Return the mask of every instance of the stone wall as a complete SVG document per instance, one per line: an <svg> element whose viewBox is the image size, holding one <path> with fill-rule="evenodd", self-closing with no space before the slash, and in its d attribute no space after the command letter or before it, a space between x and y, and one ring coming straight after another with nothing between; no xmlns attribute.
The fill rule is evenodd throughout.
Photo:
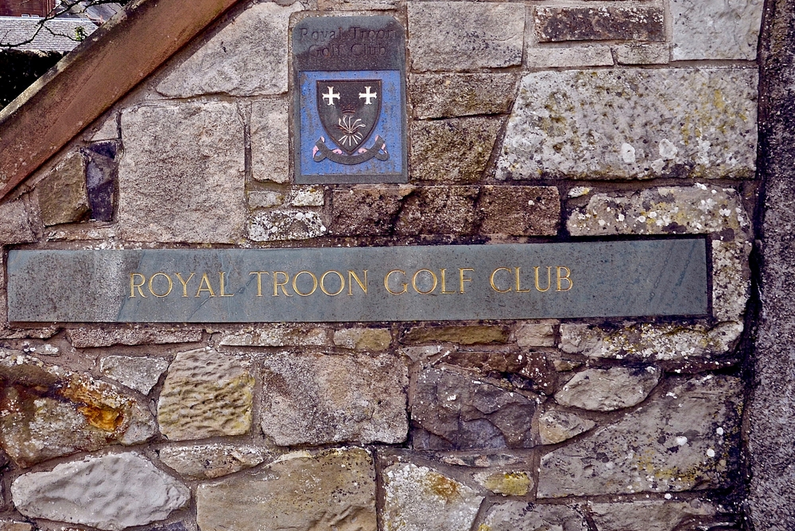
<svg viewBox="0 0 795 531"><path fill-rule="evenodd" d="M0 205L0 243L4 248L67 249L320 247L433 244L480 244L705 234L711 271L711 317L702 319L574 320L310 324L152 325L9 324L0 278L0 445L4 451L0 527L10 530L88 528L116 531L136 526L168 531L273 530L495 531L549 529L572 531L727 529L744 527L741 427L746 384L741 376L750 295L757 142L757 49L762 1L463 2L317 0L303 3L242 3L130 93ZM306 15L391 14L407 28L409 184L293 185L289 29Z"/></svg>

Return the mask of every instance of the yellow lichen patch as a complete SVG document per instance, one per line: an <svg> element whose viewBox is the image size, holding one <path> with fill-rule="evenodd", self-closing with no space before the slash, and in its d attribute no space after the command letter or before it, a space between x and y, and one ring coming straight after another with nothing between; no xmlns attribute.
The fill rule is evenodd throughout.
<svg viewBox="0 0 795 531"><path fill-rule="evenodd" d="M440 474L431 471L424 480L424 487L429 491L439 497L444 499L448 503L453 501L456 499L461 497L459 490L459 484L455 481Z"/></svg>
<svg viewBox="0 0 795 531"><path fill-rule="evenodd" d="M104 431L111 432L115 431L121 424L124 418L122 412L118 410L109 408L104 408L91 405L78 407L78 411L85 416L88 423L93 426Z"/></svg>
<svg viewBox="0 0 795 531"><path fill-rule="evenodd" d="M532 481L525 472L512 472L510 473L497 473L486 477L483 483L484 487L495 493L510 496L523 496L527 494L532 483Z"/></svg>
<svg viewBox="0 0 795 531"><path fill-rule="evenodd" d="M489 525L485 524L480 524L477 531L491 531L491 527Z"/></svg>

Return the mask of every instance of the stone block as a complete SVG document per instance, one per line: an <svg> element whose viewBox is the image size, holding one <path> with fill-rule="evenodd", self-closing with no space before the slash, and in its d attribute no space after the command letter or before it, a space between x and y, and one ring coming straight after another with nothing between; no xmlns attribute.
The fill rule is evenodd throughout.
<svg viewBox="0 0 795 531"><path fill-rule="evenodd" d="M546 395L551 395L557 390L558 382L557 373L545 354L536 352L481 352L465 350L447 352L444 358L445 363L469 369L476 369L486 376L496 372L495 377L507 376L510 382L517 387Z"/></svg>
<svg viewBox="0 0 795 531"><path fill-rule="evenodd" d="M161 461L184 477L195 479L212 479L227 475L256 466L267 460L271 461L273 457L271 453L264 449L253 446L246 446L216 443L212 444L189 446L166 446L159 449L158 454Z"/></svg>
<svg viewBox="0 0 795 531"><path fill-rule="evenodd" d="M219 436L245 435L251 428L254 379L244 364L235 357L223 355L207 348L178 353L169 368L158 403L158 420L162 434L171 440L188 440Z"/></svg>
<svg viewBox="0 0 795 531"><path fill-rule="evenodd" d="M657 384L661 376L661 371L653 366L633 368L616 367L609 369L587 369L574 375L555 395L555 400L561 405L595 411L611 411L636 405L644 401Z"/></svg>
<svg viewBox="0 0 795 531"><path fill-rule="evenodd" d="M495 144L498 132L505 120L495 117L472 117L441 120L412 122L410 129L411 151L409 159L411 181L430 181L456 183L473 183L481 180Z"/></svg>
<svg viewBox="0 0 795 531"><path fill-rule="evenodd" d="M557 321L543 322L538 323L532 322L521 323L514 329L514 337L519 347L540 347L555 346L556 342L555 338Z"/></svg>
<svg viewBox="0 0 795 531"><path fill-rule="evenodd" d="M396 444L406 440L408 429L406 398L407 370L400 358L387 354L373 356L366 354L339 355L317 354L298 354L285 352L268 356L263 363L263 388L262 431L280 446L307 444L317 445L347 442Z"/></svg>
<svg viewBox="0 0 795 531"><path fill-rule="evenodd" d="M518 77L514 74L496 73L451 74L420 74L410 75L408 79L408 91L414 118L420 119L437 118L449 118L474 115L504 114L509 111L514 99L515 88Z"/></svg>
<svg viewBox="0 0 795 531"><path fill-rule="evenodd" d="M343 448L316 454L300 452L289 454L249 475L236 475L218 482L199 485L196 492L197 524L202 531L228 531L230 522L234 522L234 529L241 531L254 531L265 529L270 531L321 530L325 529L376 531L376 498L375 473L370 453L360 448Z"/></svg>
<svg viewBox="0 0 795 531"><path fill-rule="evenodd" d="M0 520L0 531L34 531L34 527L31 523L18 521L8 520Z"/></svg>
<svg viewBox="0 0 795 531"><path fill-rule="evenodd" d="M91 142L99 142L111 140L119 140L118 114L114 112L95 122L95 127L96 131L91 138Z"/></svg>
<svg viewBox="0 0 795 531"><path fill-rule="evenodd" d="M592 502L588 504L589 514L600 531L633 531L637 529L643 529L647 531L675 531L685 526L697 525L706 529L712 527L710 524L720 525L719 522L727 522L727 518L719 519L713 519L717 514L716 507L712 504L699 499L693 499L689 501L645 500L639 500L629 503L602 503ZM734 519L728 518L729 522Z"/></svg>
<svg viewBox="0 0 795 531"><path fill-rule="evenodd" d="M548 409L538 416L539 441L542 445L557 444L589 430L595 426L595 422L589 419L568 411L556 409Z"/></svg>
<svg viewBox="0 0 795 531"><path fill-rule="evenodd" d="M226 24L165 77L157 86L157 91L166 96L182 98L206 94L227 94L233 96L251 96L286 93L288 86L288 24L290 15L303 9L298 1L288 7L273 3L255 3Z"/></svg>
<svg viewBox="0 0 795 531"><path fill-rule="evenodd" d="M222 102L186 102L157 104L138 107L124 112L121 119L122 135L125 148L119 167L119 202L118 217L120 234L128 241L209 243L236 243L242 238L245 219L243 124L235 105Z"/></svg>
<svg viewBox="0 0 795 531"><path fill-rule="evenodd" d="M501 155L497 164L497 177L501 179L571 178L578 179L630 179L660 177L730 178L753 178L755 174L757 131L756 125L757 73L752 69L717 67L638 69L625 68L606 70L536 72L525 75L507 127Z"/></svg>
<svg viewBox="0 0 795 531"><path fill-rule="evenodd" d="M390 329L362 328L349 328L335 331L333 337L333 341L336 346L348 349L362 351L381 351L389 348L392 340L392 335Z"/></svg>
<svg viewBox="0 0 795 531"><path fill-rule="evenodd" d="M147 395L157 383L160 377L168 367L169 363L166 359L150 357L136 357L113 355L100 359L100 372L106 376L130 388Z"/></svg>
<svg viewBox="0 0 795 531"><path fill-rule="evenodd" d="M482 215L481 234L498 234L514 236L553 236L557 234L560 221L560 199L557 187L523 186L488 186L482 188L479 204Z"/></svg>
<svg viewBox="0 0 795 531"><path fill-rule="evenodd" d="M665 41L664 12L661 7L651 6L635 6L631 7L611 6L595 8L587 7L555 7L537 6L534 11L535 34L539 42L611 40Z"/></svg>
<svg viewBox="0 0 795 531"><path fill-rule="evenodd" d="M397 187L387 188L383 186L376 187L359 187L348 189L335 189L332 193L332 221L330 227L330 234L345 236L377 236L390 234L394 228L397 215L402 206L403 199L412 189L408 187Z"/></svg>
<svg viewBox="0 0 795 531"><path fill-rule="evenodd" d="M34 224L32 220L27 206L24 199L18 199L0 205L0 245L5 245L30 242L36 241L36 236L34 230Z"/></svg>
<svg viewBox="0 0 795 531"><path fill-rule="evenodd" d="M142 326L129 327L131 328L117 327L89 328L79 328L67 329L66 335L74 348L87 348L106 347L114 345L166 344L179 343L189 343L201 341L203 332L199 329L175 328L165 328Z"/></svg>
<svg viewBox="0 0 795 531"><path fill-rule="evenodd" d="M290 179L290 169L291 165L288 111L289 105L287 99L270 99L257 101L251 104L250 129L252 177L257 181L281 183L288 183Z"/></svg>
<svg viewBox="0 0 795 531"><path fill-rule="evenodd" d="M255 328L246 328L235 332L223 334L218 345L225 346L248 347L320 346L327 344L328 340L328 333L326 329L309 325L296 325L279 323L275 324L265 325Z"/></svg>
<svg viewBox="0 0 795 531"><path fill-rule="evenodd" d="M250 209L265 208L269 208L281 206L284 202L286 198L286 194L282 192L267 190L252 190L247 193L248 201L248 205Z"/></svg>
<svg viewBox="0 0 795 531"><path fill-rule="evenodd" d="M614 62L610 46L604 45L595 45L568 47L567 48L543 46L528 46L525 51L525 64L530 68L565 68L599 66L612 66Z"/></svg>
<svg viewBox="0 0 795 531"><path fill-rule="evenodd" d="M526 496L533 486L532 474L524 471L513 471L511 472L480 472L473 475L474 480L484 488L495 494L506 496Z"/></svg>
<svg viewBox="0 0 795 531"><path fill-rule="evenodd" d="M417 188L406 198L395 226L395 233L404 236L412 236L424 234L453 234L464 235L471 234L476 227L478 217L475 205L479 195L479 188L472 186L431 186Z"/></svg>
<svg viewBox="0 0 795 531"><path fill-rule="evenodd" d="M506 343L510 336L510 330L504 326L480 325L470 326L418 326L409 328L400 339L401 343L451 342L463 345L468 345L498 343Z"/></svg>
<svg viewBox="0 0 795 531"><path fill-rule="evenodd" d="M590 529L582 510L578 506L533 504L518 500L511 500L491 506L486 514L482 526L488 531L536 531L544 529L564 531L586 531Z"/></svg>
<svg viewBox="0 0 795 531"><path fill-rule="evenodd" d="M322 187L316 186L293 186L287 200L293 207L320 207L324 206L324 191Z"/></svg>
<svg viewBox="0 0 795 531"><path fill-rule="evenodd" d="M613 48L615 52L617 65L624 65L667 64L670 60L670 45L666 43L630 43L626 44L617 45Z"/></svg>
<svg viewBox="0 0 795 531"><path fill-rule="evenodd" d="M127 453L86 458L81 461L60 464L50 471L24 474L12 483L11 490L14 503L17 509L26 516L89 526L108 531L120 531L128 527L145 525L165 518L173 511L186 505L190 498L190 491L187 487L161 471L137 453Z"/></svg>
<svg viewBox="0 0 795 531"><path fill-rule="evenodd" d="M525 16L525 6L520 3L481 3L465 1L457 2L413 2L408 4L409 51L411 58L411 65L414 71L467 71L485 68L502 68L521 65Z"/></svg>
<svg viewBox="0 0 795 531"><path fill-rule="evenodd" d="M82 151L86 161L85 178L89 204L91 211L91 218L98 221L109 222L113 220L116 198L116 192L118 177L117 149L119 144L115 141L108 142L94 142Z"/></svg>
<svg viewBox="0 0 795 531"><path fill-rule="evenodd" d="M671 0L670 7L673 24L673 60L757 60L757 44L762 20L763 0Z"/></svg>
<svg viewBox="0 0 795 531"><path fill-rule="evenodd" d="M552 451L541 458L538 489L538 498L546 498L651 492L674 492L727 486L731 475L737 474L736 464L743 390L741 380L732 377L708 375L686 380L674 380L652 401L631 412L613 424L601 427L579 440Z"/></svg>
<svg viewBox="0 0 795 531"><path fill-rule="evenodd" d="M46 177L36 186L41 219L44 226L49 226L80 221L86 217L90 210L88 200L86 182L86 164L82 155L78 152L73 152L68 155L48 173Z"/></svg>
<svg viewBox="0 0 795 531"><path fill-rule="evenodd" d="M266 242L270 241L303 240L315 238L325 235L327 228L324 224L318 212L284 208L280 209L256 213L248 222L248 238L254 241Z"/></svg>
<svg viewBox="0 0 795 531"><path fill-rule="evenodd" d="M476 491L460 482L426 466L419 466L409 463L399 463L388 467L383 471L384 495L383 526L386 531L426 531L432 529L436 531L457 531L470 529L484 497Z"/></svg>

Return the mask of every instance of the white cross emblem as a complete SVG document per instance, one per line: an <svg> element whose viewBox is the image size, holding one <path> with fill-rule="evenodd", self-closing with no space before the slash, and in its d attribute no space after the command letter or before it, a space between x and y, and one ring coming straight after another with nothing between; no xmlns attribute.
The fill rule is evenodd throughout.
<svg viewBox="0 0 795 531"><path fill-rule="evenodd" d="M371 87L369 86L365 86L366 92L364 93L359 93L359 99L365 98L363 99L367 100L365 102L366 106L371 104L371 99L375 99L377 97L377 93L371 93L370 91Z"/></svg>
<svg viewBox="0 0 795 531"><path fill-rule="evenodd" d="M333 91L333 87L329 85L328 89L328 93L326 94L322 94L322 98L327 101L328 105L334 106L334 99L340 99L340 94L338 93L334 93Z"/></svg>

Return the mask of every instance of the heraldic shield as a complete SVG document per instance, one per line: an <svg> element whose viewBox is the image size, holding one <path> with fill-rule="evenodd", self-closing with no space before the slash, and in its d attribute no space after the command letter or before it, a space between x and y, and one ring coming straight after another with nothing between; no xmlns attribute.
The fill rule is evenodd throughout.
<svg viewBox="0 0 795 531"><path fill-rule="evenodd" d="M382 83L380 79L358 80L317 80L316 85L318 114L323 128L335 146L328 145L322 137L316 142L315 162L327 158L335 162L345 164L358 164L374 158L385 161L389 156L383 139L376 135L373 145L367 149L365 145L373 133L381 115Z"/></svg>

